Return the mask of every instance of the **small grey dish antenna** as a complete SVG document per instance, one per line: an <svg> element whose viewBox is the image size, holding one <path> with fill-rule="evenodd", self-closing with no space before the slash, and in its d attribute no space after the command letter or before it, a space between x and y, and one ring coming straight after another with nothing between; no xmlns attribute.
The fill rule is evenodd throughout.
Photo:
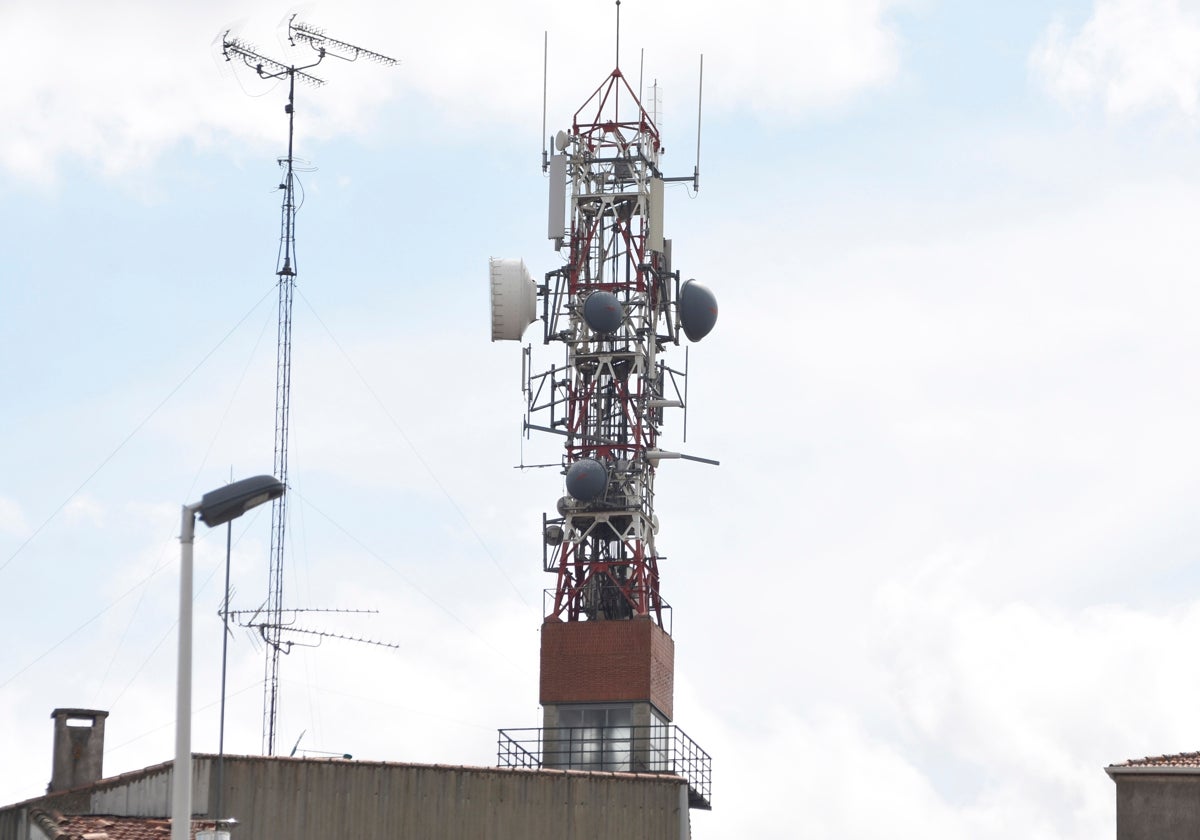
<svg viewBox="0 0 1200 840"><path fill-rule="evenodd" d="M557 151L561 152L565 151L570 142L570 138L567 132L563 130L557 132L555 139L555 146Z"/></svg>
<svg viewBox="0 0 1200 840"><path fill-rule="evenodd" d="M608 335L615 333L619 330L624 318L624 310L617 296L611 292L601 290L597 290L588 295L583 304L583 317L588 326L597 333Z"/></svg>
<svg viewBox="0 0 1200 840"><path fill-rule="evenodd" d="M594 501L603 495L608 483L608 476L606 468L596 460L586 458L575 462L567 470L565 483L567 491L574 499L585 503Z"/></svg>

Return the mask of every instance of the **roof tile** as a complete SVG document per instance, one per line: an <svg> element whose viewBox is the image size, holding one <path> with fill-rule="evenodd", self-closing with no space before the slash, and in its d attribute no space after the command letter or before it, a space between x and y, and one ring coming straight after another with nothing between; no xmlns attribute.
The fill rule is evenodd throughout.
<svg viewBox="0 0 1200 840"><path fill-rule="evenodd" d="M167 840L170 836L171 821L167 819L112 816L102 815L62 815L57 812L34 809L30 815L51 840ZM199 830L211 829L215 825L210 821L193 821L192 836Z"/></svg>
<svg viewBox="0 0 1200 840"><path fill-rule="evenodd" d="M1154 756L1137 759L1132 759L1113 766L1120 767L1167 767L1200 768L1200 752L1188 752L1169 755Z"/></svg>

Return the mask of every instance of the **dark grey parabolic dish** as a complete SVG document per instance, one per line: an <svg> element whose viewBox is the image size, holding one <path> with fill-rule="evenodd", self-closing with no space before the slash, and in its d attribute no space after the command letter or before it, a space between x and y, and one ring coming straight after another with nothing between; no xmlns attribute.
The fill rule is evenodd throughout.
<svg viewBox="0 0 1200 840"><path fill-rule="evenodd" d="M594 291L584 300L583 311L584 320L593 331L603 334L613 334L619 329L623 319L623 309L619 300L615 294L605 291Z"/></svg>
<svg viewBox="0 0 1200 840"><path fill-rule="evenodd" d="M593 501L604 494L608 478L606 469L598 461L591 459L583 459L574 463L568 468L565 482L568 493L574 498L582 502L588 502Z"/></svg>
<svg viewBox="0 0 1200 840"><path fill-rule="evenodd" d="M718 309L715 297L709 289L694 280L688 280L681 286L679 297L679 318L685 334L690 341L697 342L709 334L717 322Z"/></svg>

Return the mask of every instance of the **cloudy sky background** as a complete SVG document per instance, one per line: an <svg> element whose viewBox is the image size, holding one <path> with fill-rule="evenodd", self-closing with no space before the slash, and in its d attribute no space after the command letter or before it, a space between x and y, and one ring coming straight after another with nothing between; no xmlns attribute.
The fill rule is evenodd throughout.
<svg viewBox="0 0 1200 840"><path fill-rule="evenodd" d="M1102 767L1131 757L1200 748L1200 670L1191 651L1200 632L1200 347L1194 221L1200 214L1200 3L1189 0L963 3L934 0L711 4L625 0L621 65L662 85L668 171L691 173L699 54L706 56L701 193L672 188L666 214L677 266L717 292L722 317L714 333L692 349L687 443L676 416L667 443L723 464L665 463L658 481L665 598L674 606L677 723L714 756L713 813L692 815L696 838L877 837L882 822L897 839L1112 837L1114 790ZM545 183L539 171L543 31L550 31L549 131L562 127L614 64L610 2L385 4L363 0L298 9L332 35L401 58L400 68L325 62L326 88L298 90L297 154L307 161L298 229L287 600L295 606L379 609L377 616L309 616L304 625L396 643L399 651L332 641L284 657L280 746L397 761L494 764L496 728L537 725L537 633L548 576L540 571L539 517L562 494L559 475L511 467L556 459L554 440L521 441L518 347L488 342L487 257L522 256L537 275L557 264L544 231ZM49 780L53 707L109 709L106 773L168 760L172 745L179 505L235 477L271 470L279 156L286 150L285 89L218 60L211 41L226 29L283 58L276 25L294 9L266 3L16 2L0 5L0 70L0 336L0 593L0 803L36 796ZM216 750L223 528L197 541L196 750ZM230 636L228 749L260 750L263 655L245 630ZM235 607L254 609L266 597L267 510L233 528Z"/></svg>

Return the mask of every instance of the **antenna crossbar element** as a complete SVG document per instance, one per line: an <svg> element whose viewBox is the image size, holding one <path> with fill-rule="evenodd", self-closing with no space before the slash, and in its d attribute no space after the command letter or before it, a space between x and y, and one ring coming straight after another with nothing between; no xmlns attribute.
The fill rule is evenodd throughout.
<svg viewBox="0 0 1200 840"><path fill-rule="evenodd" d="M356 614L379 614L377 609L331 608L297 608L284 611L289 614L311 613ZM230 610L226 615L237 620L245 616L249 616L251 621L263 612L261 607L253 610ZM244 626L252 626L250 623Z"/></svg>
<svg viewBox="0 0 1200 840"><path fill-rule="evenodd" d="M227 61L231 61L236 57L241 59L262 78L274 79L292 76L314 87L319 87L325 84L324 80L305 72L303 68L290 66L258 53L251 45L237 38L229 39L227 31L222 44L222 52Z"/></svg>
<svg viewBox="0 0 1200 840"><path fill-rule="evenodd" d="M289 627L287 632L306 634L317 636L323 638L330 638L388 648L396 649L400 649L400 645L379 640L368 639L368 638L298 627Z"/></svg>
<svg viewBox="0 0 1200 840"><path fill-rule="evenodd" d="M321 55L328 55L350 61L355 61L360 58L375 62L385 66L395 66L400 63L397 59L327 36L323 29L301 22L296 22L294 14L289 23L289 40L294 46L297 40L307 43Z"/></svg>

